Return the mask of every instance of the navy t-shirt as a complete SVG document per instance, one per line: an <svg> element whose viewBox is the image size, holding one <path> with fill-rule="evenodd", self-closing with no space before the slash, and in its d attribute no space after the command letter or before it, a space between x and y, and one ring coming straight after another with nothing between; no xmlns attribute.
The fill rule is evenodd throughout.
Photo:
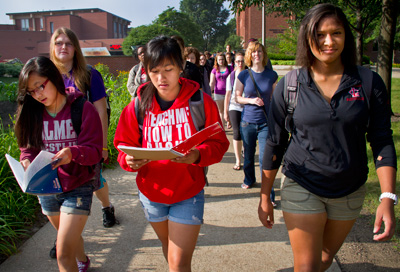
<svg viewBox="0 0 400 272"><path fill-rule="evenodd" d="M252 71L253 76L264 102L265 113L266 111L268 114L273 88L273 84L277 81L278 77L276 72L267 68L265 68L263 72L259 73ZM259 124L267 122L264 112L262 107L252 104L245 104L244 109L242 115L242 120L250 123L254 123ZM247 98L254 98L258 97L256 89L247 69L239 73L238 78L244 86L244 96Z"/></svg>

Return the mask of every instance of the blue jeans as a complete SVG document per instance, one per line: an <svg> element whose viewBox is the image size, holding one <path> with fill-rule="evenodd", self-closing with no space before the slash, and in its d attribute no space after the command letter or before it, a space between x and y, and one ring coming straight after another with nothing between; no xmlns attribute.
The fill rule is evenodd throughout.
<svg viewBox="0 0 400 272"><path fill-rule="evenodd" d="M243 168L245 176L244 180L244 184L251 186L256 182L255 169L255 155L256 151L257 141L258 139L259 149L259 156L260 178L262 175L262 163L265 146L267 139L268 131L268 127L267 123L255 124L257 123L249 123L245 121L241 121L240 126L242 137L243 144L244 148L244 163ZM275 193L272 187L271 195L271 199L274 203L275 199Z"/></svg>
<svg viewBox="0 0 400 272"><path fill-rule="evenodd" d="M193 197L176 203L170 204L166 204L150 201L144 194L139 191L139 198L145 214L146 219L150 222L162 222L168 220L178 223L182 224L191 225L199 225L203 224L204 206L205 203L204 190L203 190Z"/></svg>

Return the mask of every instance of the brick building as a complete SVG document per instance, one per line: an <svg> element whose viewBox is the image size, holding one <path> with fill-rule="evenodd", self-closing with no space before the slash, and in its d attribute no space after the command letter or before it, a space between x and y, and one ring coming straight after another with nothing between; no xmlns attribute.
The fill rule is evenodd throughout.
<svg viewBox="0 0 400 272"><path fill-rule="evenodd" d="M243 37L245 42L252 38L261 39L263 35L262 34L262 9L256 6L252 6L247 8L236 16L237 35ZM265 15L265 29L264 27L265 32L264 34L265 38L273 37L278 34L282 33L289 27L287 21L287 17L280 16L278 17L274 14L269 15Z"/></svg>
<svg viewBox="0 0 400 272"><path fill-rule="evenodd" d="M60 27L66 27L72 29L77 35L80 40L80 46L83 48L106 48L111 56L102 57L100 62L98 57L86 57L88 63L93 65L102 62L110 67L110 71L114 73L118 70L123 70L128 71L136 61L133 58L124 56L121 47L123 40L128 35L128 28L130 21L101 9L95 8L90 9L78 9L66 10L44 11L17 13L6 13L14 21L14 25L0 25L0 60L19 58L23 63L34 56L45 56L49 57L49 42L54 30Z"/></svg>

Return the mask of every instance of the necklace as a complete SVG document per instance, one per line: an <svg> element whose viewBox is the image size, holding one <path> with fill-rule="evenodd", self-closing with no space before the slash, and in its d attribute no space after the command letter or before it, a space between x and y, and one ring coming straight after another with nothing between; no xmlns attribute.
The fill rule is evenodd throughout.
<svg viewBox="0 0 400 272"><path fill-rule="evenodd" d="M58 108L57 107L57 101L56 104L54 113L52 112L47 108L45 108L47 112L51 117L55 118L60 111L62 110L66 103L67 99L65 97L62 102ZM57 95L58 97L58 92Z"/></svg>

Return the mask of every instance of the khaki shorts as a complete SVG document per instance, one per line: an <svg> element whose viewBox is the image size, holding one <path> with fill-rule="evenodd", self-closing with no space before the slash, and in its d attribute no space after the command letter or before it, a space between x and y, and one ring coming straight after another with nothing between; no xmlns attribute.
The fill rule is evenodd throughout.
<svg viewBox="0 0 400 272"><path fill-rule="evenodd" d="M328 219L335 220L352 220L358 217L362 208L366 192L365 184L356 191L346 196L339 198L329 198L321 197L310 192L288 177L284 177L284 178L281 190L281 199L282 197L281 205L284 212L299 214L327 213Z"/></svg>

